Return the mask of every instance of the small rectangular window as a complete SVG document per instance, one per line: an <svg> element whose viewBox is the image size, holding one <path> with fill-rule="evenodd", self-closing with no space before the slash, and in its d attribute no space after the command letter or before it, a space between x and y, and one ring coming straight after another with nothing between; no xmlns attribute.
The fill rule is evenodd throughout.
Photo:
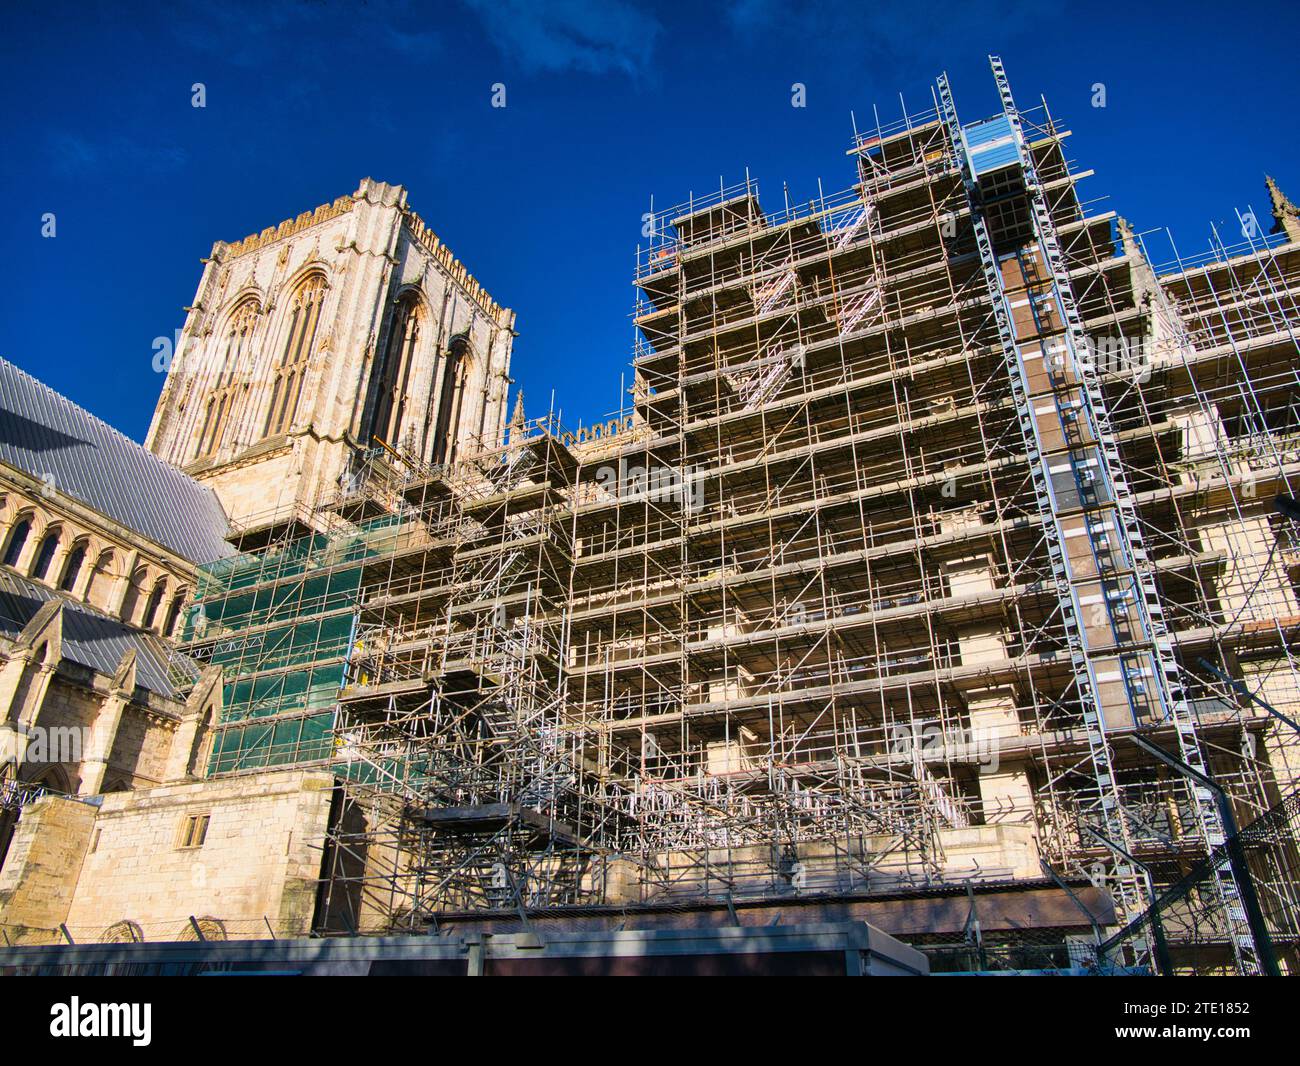
<svg viewBox="0 0 1300 1066"><path fill-rule="evenodd" d="M208 814L190 815L182 821L180 836L178 847L183 848L197 848L202 847L205 841L210 818Z"/></svg>

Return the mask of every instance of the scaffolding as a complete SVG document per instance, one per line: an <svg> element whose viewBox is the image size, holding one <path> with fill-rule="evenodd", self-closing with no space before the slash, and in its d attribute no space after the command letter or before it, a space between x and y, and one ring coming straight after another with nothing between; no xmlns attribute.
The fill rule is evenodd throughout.
<svg viewBox="0 0 1300 1066"><path fill-rule="evenodd" d="M260 548L209 568L189 654L226 670L226 710L209 763L216 773L316 760L344 781L324 875L322 932L429 928L448 912L613 902L859 892L1039 878L1041 866L1109 888L1125 921L1147 906L1147 881L1124 852L1168 886L1224 838L1206 790L1152 759L1131 737L1145 736L1227 789L1245 825L1299 785L1300 737L1276 715L1300 717L1296 530L1272 505L1300 476L1299 240L1248 233L1248 245L1157 266L1127 222L1081 198L1064 131L1043 106L1021 112L995 59L999 112L962 126L945 77L929 111L853 136L854 186L767 214L752 179L655 214L637 261L633 381L616 416L577 432L518 412L502 439L477 441L452 465L432 468L382 445L364 454L335 497ZM1257 969L1230 872L1219 872L1216 934L1242 973ZM1144 965L1151 946L1135 937L1129 961Z"/></svg>

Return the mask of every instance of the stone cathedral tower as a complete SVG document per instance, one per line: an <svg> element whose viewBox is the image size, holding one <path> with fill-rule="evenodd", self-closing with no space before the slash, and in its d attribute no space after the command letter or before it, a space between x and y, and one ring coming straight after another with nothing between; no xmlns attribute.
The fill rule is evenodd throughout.
<svg viewBox="0 0 1300 1066"><path fill-rule="evenodd" d="M214 489L235 525L250 530L279 525L334 492L361 452L381 442L429 464L449 462L482 440L496 441L504 431L514 313L498 305L407 204L406 188L364 178L356 192L232 244L216 242L204 270L149 430L146 447Z"/></svg>

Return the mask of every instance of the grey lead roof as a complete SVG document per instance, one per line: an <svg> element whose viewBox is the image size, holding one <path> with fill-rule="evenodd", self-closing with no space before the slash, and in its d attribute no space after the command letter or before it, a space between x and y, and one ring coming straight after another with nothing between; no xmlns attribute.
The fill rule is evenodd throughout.
<svg viewBox="0 0 1300 1066"><path fill-rule="evenodd" d="M114 673L124 653L133 648L137 651L136 679L139 686L165 697L175 697L175 688L169 679L167 650L161 639L148 631L133 628L88 606L65 598L63 621L63 657L110 676ZM58 597L59 593L0 567L0 635L13 640L45 603ZM193 677L198 671L191 661L176 655L176 667Z"/></svg>
<svg viewBox="0 0 1300 1066"><path fill-rule="evenodd" d="M214 493L79 406L0 357L0 460L38 479L50 480L55 488L196 563L206 563L232 552L225 540L228 522Z"/></svg>

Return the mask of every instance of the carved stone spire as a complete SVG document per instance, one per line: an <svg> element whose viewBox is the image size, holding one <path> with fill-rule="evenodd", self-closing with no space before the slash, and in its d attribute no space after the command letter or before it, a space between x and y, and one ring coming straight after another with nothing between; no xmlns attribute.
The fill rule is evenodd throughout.
<svg viewBox="0 0 1300 1066"><path fill-rule="evenodd" d="M1300 209L1282 192L1274 179L1266 174L1266 185L1270 196L1272 213L1275 223L1273 233L1284 232L1290 241L1300 241Z"/></svg>
<svg viewBox="0 0 1300 1066"><path fill-rule="evenodd" d="M1129 257L1133 278L1134 290L1140 297L1144 296L1149 299L1158 283L1155 274L1148 261L1142 245L1138 240L1131 224L1124 217L1117 217L1117 228L1124 254Z"/></svg>
<svg viewBox="0 0 1300 1066"><path fill-rule="evenodd" d="M515 404L509 425L509 436L511 441L522 434L526 419L524 405L524 394L522 388L517 393Z"/></svg>

